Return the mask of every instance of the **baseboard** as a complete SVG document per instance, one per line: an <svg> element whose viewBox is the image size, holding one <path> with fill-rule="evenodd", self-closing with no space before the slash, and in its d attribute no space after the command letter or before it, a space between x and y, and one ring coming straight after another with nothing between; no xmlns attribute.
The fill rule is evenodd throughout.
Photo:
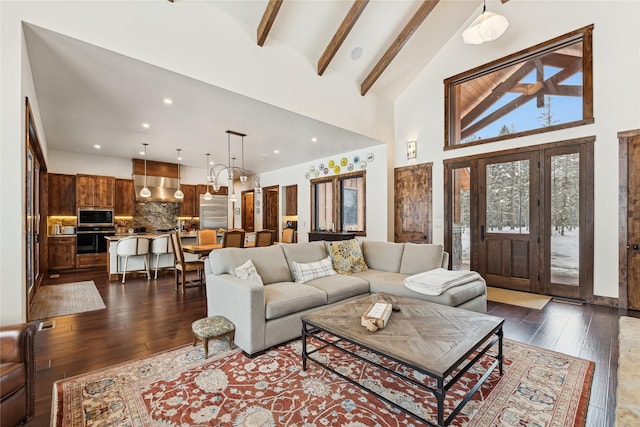
<svg viewBox="0 0 640 427"><path fill-rule="evenodd" d="M600 305L610 307L618 308L619 306L619 300L618 298L594 295L592 300L587 302L596 305Z"/></svg>

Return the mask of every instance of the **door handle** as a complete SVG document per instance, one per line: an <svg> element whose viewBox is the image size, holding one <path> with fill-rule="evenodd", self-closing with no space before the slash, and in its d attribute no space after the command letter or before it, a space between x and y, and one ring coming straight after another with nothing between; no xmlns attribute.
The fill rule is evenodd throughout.
<svg viewBox="0 0 640 427"><path fill-rule="evenodd" d="M480 228L480 235L481 241L484 241L485 239L485 227L483 224Z"/></svg>

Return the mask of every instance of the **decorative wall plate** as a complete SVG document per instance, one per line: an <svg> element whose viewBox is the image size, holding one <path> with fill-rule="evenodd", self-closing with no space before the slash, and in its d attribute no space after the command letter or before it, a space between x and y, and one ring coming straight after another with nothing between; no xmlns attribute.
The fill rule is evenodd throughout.
<svg viewBox="0 0 640 427"><path fill-rule="evenodd" d="M347 170L349 171L353 171L354 169L354 165L353 163L349 163L347 166Z"/></svg>
<svg viewBox="0 0 640 427"><path fill-rule="evenodd" d="M318 168L321 172L324 168L324 164L322 163L320 163Z"/></svg>
<svg viewBox="0 0 640 427"><path fill-rule="evenodd" d="M330 168L330 169L334 167L335 165L335 164L334 160L330 160L328 163L328 168Z"/></svg>
<svg viewBox="0 0 640 427"><path fill-rule="evenodd" d="M339 174L341 169L339 165L335 165L333 169L334 173L335 174Z"/></svg>
<svg viewBox="0 0 640 427"><path fill-rule="evenodd" d="M360 169L366 169L367 165L368 164L364 161L361 161L359 165Z"/></svg>
<svg viewBox="0 0 640 427"><path fill-rule="evenodd" d="M323 172L326 176L328 174L329 170L328 168L324 168Z"/></svg>
<svg viewBox="0 0 640 427"><path fill-rule="evenodd" d="M368 162L372 162L374 159L374 154L372 153L368 153L366 158Z"/></svg>
<svg viewBox="0 0 640 427"><path fill-rule="evenodd" d="M348 159L345 157L343 157L340 162L341 166L346 167L348 163Z"/></svg>
<svg viewBox="0 0 640 427"><path fill-rule="evenodd" d="M310 174L309 172L305 172L305 176L304 174L305 179L308 179L306 180L310 179Z"/></svg>
<svg viewBox="0 0 640 427"><path fill-rule="evenodd" d="M354 156L353 162L354 164L358 164L360 162L360 158L357 154L356 156Z"/></svg>
<svg viewBox="0 0 640 427"><path fill-rule="evenodd" d="M314 170L313 175L313 176L317 178L318 177L320 173L319 170Z"/></svg>

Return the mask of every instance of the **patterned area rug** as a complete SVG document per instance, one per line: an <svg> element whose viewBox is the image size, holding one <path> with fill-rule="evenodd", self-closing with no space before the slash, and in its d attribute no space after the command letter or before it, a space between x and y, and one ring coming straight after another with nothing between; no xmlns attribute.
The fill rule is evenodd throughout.
<svg viewBox="0 0 640 427"><path fill-rule="evenodd" d="M29 320L35 320L42 319L103 309L107 308L93 281L83 281L56 285L40 286L37 291L32 306L31 305Z"/></svg>
<svg viewBox="0 0 640 427"><path fill-rule="evenodd" d="M618 381L616 401L616 418L615 425L618 427L636 427L640 425L640 319L626 316L621 316L619 320L619 348L618 371Z"/></svg>
<svg viewBox="0 0 640 427"><path fill-rule="evenodd" d="M309 361L305 372L301 367L301 341L296 340L249 360L240 350L225 351L226 341L210 343L210 358L204 361L202 347L186 346L54 383L52 426L342 426L356 427L377 426L417 426L423 423ZM453 421L454 426L565 426L584 425L594 366L592 362L505 339L505 371L501 378L495 370ZM378 391L391 400L434 421L435 399L431 395L381 370L331 349L325 349L322 356L331 360L332 366L339 366L340 372ZM492 359L486 356L480 362L482 367L472 367L447 394L445 414L464 396ZM378 357L360 349L359 354L379 361ZM422 375L412 372L415 379L428 382ZM397 369L393 362L387 361L386 367Z"/></svg>

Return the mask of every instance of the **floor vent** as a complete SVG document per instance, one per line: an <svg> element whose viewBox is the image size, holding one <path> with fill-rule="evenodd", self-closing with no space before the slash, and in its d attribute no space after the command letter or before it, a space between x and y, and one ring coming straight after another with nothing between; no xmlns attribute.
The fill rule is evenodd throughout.
<svg viewBox="0 0 640 427"><path fill-rule="evenodd" d="M568 299L555 297L551 299L553 300L552 301L560 303L575 305L581 306L585 303L583 301Z"/></svg>
<svg viewBox="0 0 640 427"><path fill-rule="evenodd" d="M53 329L55 327L56 323L55 321L44 321L39 324L38 329L40 331Z"/></svg>

